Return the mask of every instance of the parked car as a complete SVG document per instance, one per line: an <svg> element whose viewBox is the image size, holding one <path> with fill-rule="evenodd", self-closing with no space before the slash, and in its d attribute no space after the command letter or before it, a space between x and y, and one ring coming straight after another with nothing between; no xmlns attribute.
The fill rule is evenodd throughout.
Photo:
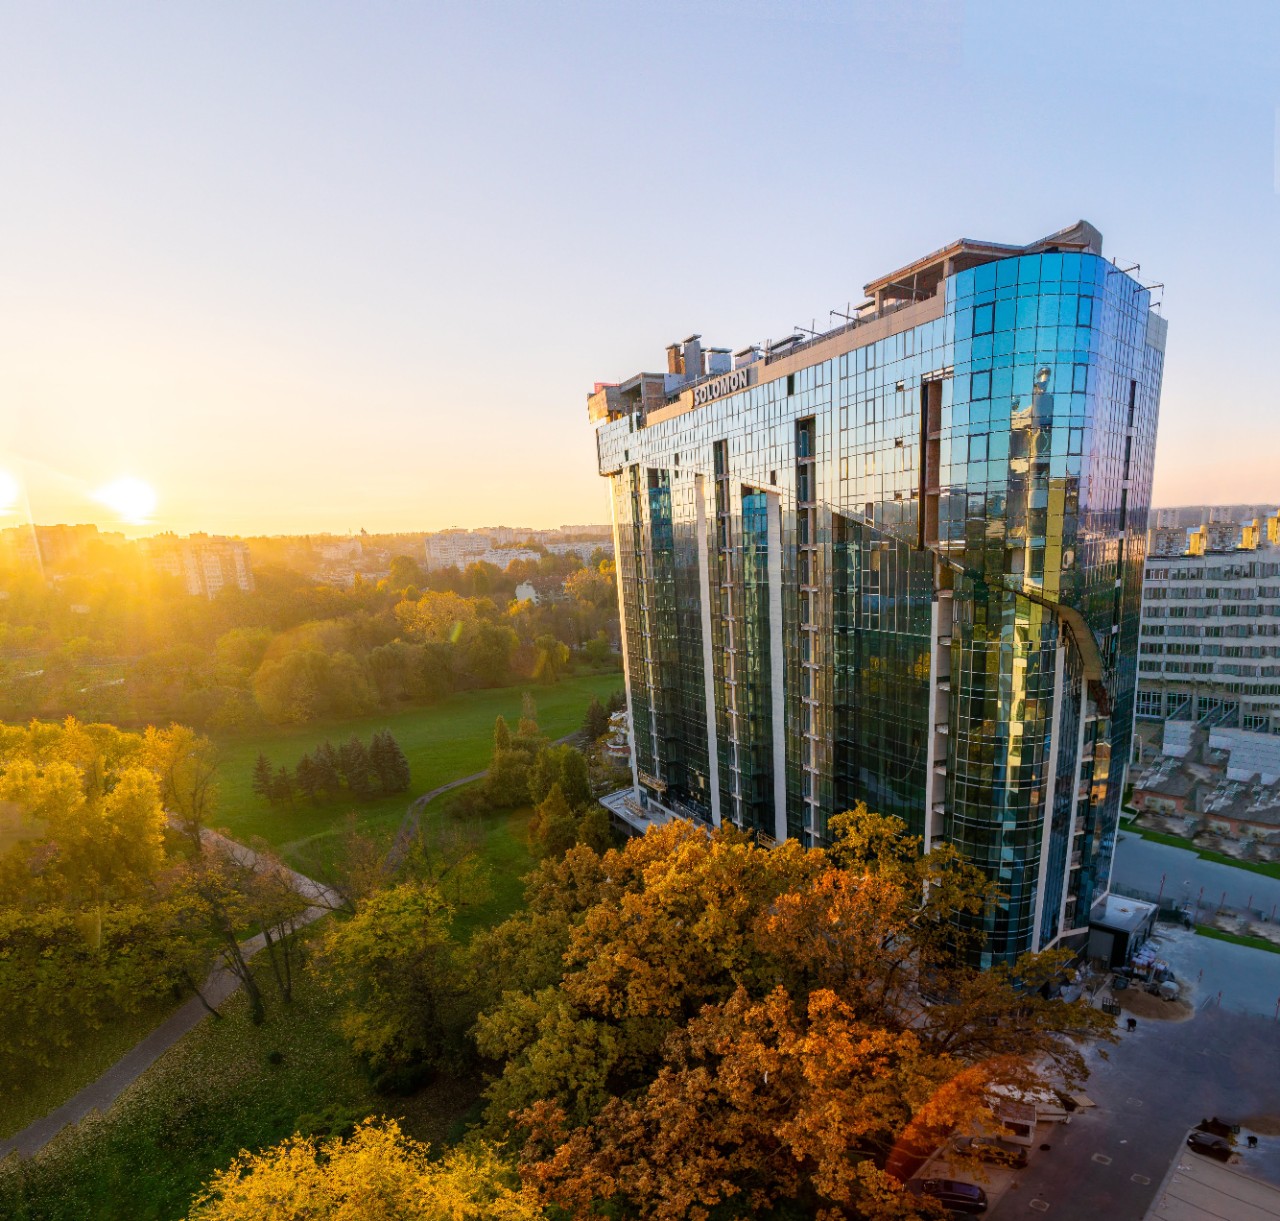
<svg viewBox="0 0 1280 1221"><path fill-rule="evenodd" d="M1017 1169L1025 1168L1029 1162L1026 1149L1014 1143L995 1136L980 1135L958 1137L952 1142L957 1152L973 1155L985 1163Z"/></svg>
<svg viewBox="0 0 1280 1221"><path fill-rule="evenodd" d="M908 1189L915 1195L932 1197L951 1212L972 1215L985 1213L988 1203L985 1191L976 1185L964 1181L951 1179L917 1179L908 1184Z"/></svg>
<svg viewBox="0 0 1280 1221"><path fill-rule="evenodd" d="M1189 1148L1198 1153L1224 1162L1229 1160L1233 1152L1232 1146L1226 1138L1197 1130L1189 1133L1186 1143Z"/></svg>

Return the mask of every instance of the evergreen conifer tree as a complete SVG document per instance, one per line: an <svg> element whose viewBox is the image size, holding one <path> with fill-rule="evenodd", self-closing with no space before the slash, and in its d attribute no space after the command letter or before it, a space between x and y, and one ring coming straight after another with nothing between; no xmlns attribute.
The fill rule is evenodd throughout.
<svg viewBox="0 0 1280 1221"><path fill-rule="evenodd" d="M296 768L295 780L299 793L314 802L318 796L316 766L310 755L304 753Z"/></svg>
<svg viewBox="0 0 1280 1221"><path fill-rule="evenodd" d="M326 798L334 796L341 790L341 774L337 753L330 742L326 740L317 748L314 758L315 763L316 787L319 794Z"/></svg>
<svg viewBox="0 0 1280 1221"><path fill-rule="evenodd" d="M287 766L281 765L274 776L272 792L273 799L292 804L293 798L293 782L291 774Z"/></svg>
<svg viewBox="0 0 1280 1221"><path fill-rule="evenodd" d="M390 775L390 760L387 747L388 731L382 730L374 733L371 739L368 755L369 767L373 783L382 794L395 792Z"/></svg>
<svg viewBox="0 0 1280 1221"><path fill-rule="evenodd" d="M597 697L593 696L584 718L583 731L588 742L594 743L607 732L609 725L609 716Z"/></svg>
<svg viewBox="0 0 1280 1221"><path fill-rule="evenodd" d="M384 732L384 746L387 759L387 774L390 782L386 786L388 792L406 792L411 786L411 770L409 761L389 730Z"/></svg>
<svg viewBox="0 0 1280 1221"><path fill-rule="evenodd" d="M254 793L266 800L272 800L275 778L269 762L264 754L260 752L255 763L252 784L252 789Z"/></svg>
<svg viewBox="0 0 1280 1221"><path fill-rule="evenodd" d="M344 779L350 791L357 796L366 797L370 795L373 789L370 772L370 763L368 750L358 737L354 735L339 749L340 768Z"/></svg>

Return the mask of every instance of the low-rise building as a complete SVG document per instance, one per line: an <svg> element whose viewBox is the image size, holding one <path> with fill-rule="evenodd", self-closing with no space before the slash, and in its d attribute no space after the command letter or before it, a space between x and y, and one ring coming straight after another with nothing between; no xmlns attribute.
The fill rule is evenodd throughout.
<svg viewBox="0 0 1280 1221"><path fill-rule="evenodd" d="M1201 830L1233 839L1270 840L1280 832L1280 738L1224 727L1206 728L1182 721L1166 722L1162 757L1135 781L1132 803L1138 812L1184 819L1187 831Z"/></svg>

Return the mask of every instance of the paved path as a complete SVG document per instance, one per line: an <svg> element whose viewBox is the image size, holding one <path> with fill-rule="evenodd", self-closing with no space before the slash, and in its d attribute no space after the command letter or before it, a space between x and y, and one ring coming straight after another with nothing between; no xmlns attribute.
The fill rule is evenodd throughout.
<svg viewBox="0 0 1280 1221"><path fill-rule="evenodd" d="M0 1161L15 1152L21 1157L32 1157L67 1126L77 1124L94 1112L105 1112L128 1086L209 1014L199 997L192 997L89 1085L62 1105L0 1144ZM299 928L343 904L338 892L290 869L287 873L297 893L313 904L297 919ZM210 974L202 990L211 1005L218 1006L238 989L240 982L233 972L219 965ZM252 849L206 829L201 834L205 843L219 848L246 868L260 868L259 856ZM247 961L266 945L261 933L241 943L241 952Z"/></svg>
<svg viewBox="0 0 1280 1221"><path fill-rule="evenodd" d="M394 869L400 862L416 834L421 815L426 806L437 797L451 790L484 778L487 774L487 769L439 786L419 796L409 806L386 857L385 867L389 870ZM570 743L581 737L581 731L574 731L555 740L551 745L560 745Z"/></svg>
<svg viewBox="0 0 1280 1221"><path fill-rule="evenodd" d="M55 1110L0 1143L0 1161L15 1152L22 1157L32 1157L66 1126L77 1124L94 1111L105 1112L128 1086L209 1014L197 996L192 998L154 1029L102 1075ZM410 805L386 859L389 868L397 864L413 838L423 809L433 800L447 791L483 778L486 770L441 785L416 798ZM347 905L339 892L298 872L286 869L296 892L313 903L299 919L299 927L312 922L328 912ZM260 856L250 848L206 828L201 833L203 843L217 847L246 868L259 869ZM215 1008L237 990L239 981L232 972L219 966L212 971L202 991ZM263 948L265 941L260 934L240 944L246 961ZM577 731L555 740L555 745L567 743L578 737Z"/></svg>
<svg viewBox="0 0 1280 1221"><path fill-rule="evenodd" d="M1255 872L1202 859L1193 851L1152 841L1122 830L1117 846L1112 877L1112 882L1157 894L1161 893L1163 879L1163 897L1178 905L1188 901L1194 905L1203 886L1202 915L1216 911L1226 893L1225 906L1235 911L1251 910L1259 916L1270 916L1273 906L1280 917L1280 880Z"/></svg>

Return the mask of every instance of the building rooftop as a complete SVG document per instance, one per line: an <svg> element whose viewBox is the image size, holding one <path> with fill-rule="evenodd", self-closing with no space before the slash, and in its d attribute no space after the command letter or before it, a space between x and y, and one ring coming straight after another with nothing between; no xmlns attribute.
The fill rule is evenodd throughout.
<svg viewBox="0 0 1280 1221"><path fill-rule="evenodd" d="M864 285L866 296L873 301L900 297L915 300L935 294L942 280L948 276L973 267L1010 257L1040 252L1064 251L1087 252L1101 255L1103 235L1090 223L1080 220L1074 224L1025 246L996 243L963 238Z"/></svg>
<svg viewBox="0 0 1280 1221"><path fill-rule="evenodd" d="M733 351L705 343L697 332L667 347L666 373L644 372L613 383L598 382L588 397L588 413L593 422L638 412L647 414L678 402L684 411L751 383L760 370L710 395L694 396L693 391L703 384L757 364L774 365L858 330L862 333L845 341L844 349L861 346L940 315L940 309L925 319L908 314L896 319L891 316L910 307L934 301L945 278L980 265L1022 255L1063 251L1102 254L1102 235L1091 223L1081 221L1024 246L962 238L864 285L867 299L839 325L821 333L799 328L762 346L753 344ZM782 376L790 367L770 370L770 377Z"/></svg>

